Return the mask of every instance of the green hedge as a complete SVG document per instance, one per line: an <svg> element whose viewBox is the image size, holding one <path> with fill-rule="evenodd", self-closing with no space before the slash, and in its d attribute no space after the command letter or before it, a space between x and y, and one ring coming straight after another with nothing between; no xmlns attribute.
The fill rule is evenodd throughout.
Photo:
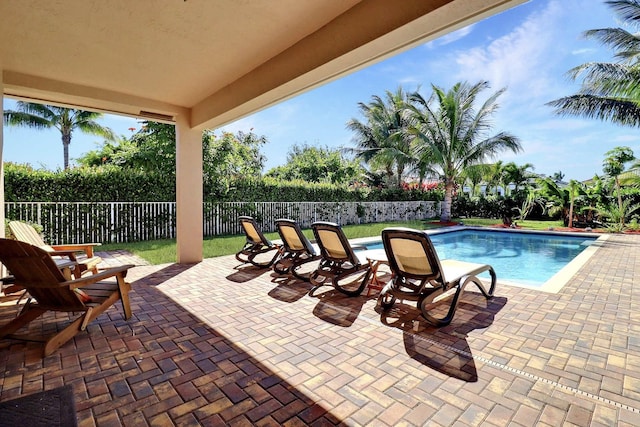
<svg viewBox="0 0 640 427"><path fill-rule="evenodd" d="M56 171L36 170L27 166L8 163L5 166L5 201L13 202L49 201L53 202L72 201L103 202L126 202L175 201L175 177L120 168L116 166L109 166L86 168L75 168L65 171ZM204 182L204 200L211 202L257 202L268 201L279 202L312 201L326 202L343 201L399 201L442 200L442 191L438 190L427 191L394 189L373 189L362 186L347 187L330 184L309 183L302 181L292 181L284 182L269 178L237 179L228 187L222 188L218 183Z"/></svg>
<svg viewBox="0 0 640 427"><path fill-rule="evenodd" d="M76 168L65 171L54 172L43 170L29 170L28 168L5 164L5 201L12 202L43 201L82 201L97 202L120 201L175 201L175 183L173 178L168 180L157 174L151 174L114 167L86 168Z"/></svg>

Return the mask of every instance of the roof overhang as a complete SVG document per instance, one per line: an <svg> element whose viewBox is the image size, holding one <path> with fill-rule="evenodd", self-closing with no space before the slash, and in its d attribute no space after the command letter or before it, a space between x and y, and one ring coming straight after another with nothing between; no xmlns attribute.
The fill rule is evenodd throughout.
<svg viewBox="0 0 640 427"><path fill-rule="evenodd" d="M216 128L318 86L521 3L526 0L404 0L396 2L385 0L289 0L242 2L234 0L167 0L161 3L154 0L114 0L107 2L100 0L8 0L0 2L0 61L5 95L24 100L127 115L171 123L179 115L187 117L193 128Z"/></svg>

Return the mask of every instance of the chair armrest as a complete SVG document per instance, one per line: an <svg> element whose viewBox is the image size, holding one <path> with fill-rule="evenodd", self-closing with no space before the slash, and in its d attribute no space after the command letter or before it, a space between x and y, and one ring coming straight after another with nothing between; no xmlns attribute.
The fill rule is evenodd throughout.
<svg viewBox="0 0 640 427"><path fill-rule="evenodd" d="M88 275L81 278L60 283L59 286L69 286L73 289L74 288L86 286L100 281L104 279L120 275L124 278L128 270L129 269L134 267L134 265L129 264L116 267L109 268L102 271L96 274Z"/></svg>
<svg viewBox="0 0 640 427"><path fill-rule="evenodd" d="M81 251L86 253L88 257L93 257L94 246L100 246L102 243L84 243L82 244L70 244L50 245L54 250L59 251L72 251L79 252Z"/></svg>
<svg viewBox="0 0 640 427"><path fill-rule="evenodd" d="M47 251L47 253L51 256L59 256L68 257L73 260L77 259L76 258L76 255L78 251L68 250L56 250L52 251Z"/></svg>

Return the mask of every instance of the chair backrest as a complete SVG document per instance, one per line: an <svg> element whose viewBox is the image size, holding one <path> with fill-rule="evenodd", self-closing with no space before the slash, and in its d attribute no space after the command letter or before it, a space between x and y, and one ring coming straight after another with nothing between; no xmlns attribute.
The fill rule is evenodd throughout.
<svg viewBox="0 0 640 427"><path fill-rule="evenodd" d="M275 224L278 232L283 242L283 245L286 251L291 252L305 252L316 256L316 252L311 243L303 233L296 221L288 219L276 219Z"/></svg>
<svg viewBox="0 0 640 427"><path fill-rule="evenodd" d="M50 246L45 243L42 238L32 226L26 223L18 221L12 221L8 224L12 234L14 235L17 240L28 243L32 245L37 246L47 251L54 251L54 249Z"/></svg>
<svg viewBox="0 0 640 427"><path fill-rule="evenodd" d="M30 295L42 306L53 310L74 311L81 311L86 308L75 292L67 286L60 286L66 279L50 255L44 250L28 243L9 239L0 239L0 262L5 265L15 279L15 283L26 288Z"/></svg>
<svg viewBox="0 0 640 427"><path fill-rule="evenodd" d="M247 241L254 244L261 244L265 246L272 246L271 242L265 237L257 223L253 217L247 216L240 216L239 219L241 225L246 236Z"/></svg>
<svg viewBox="0 0 640 427"><path fill-rule="evenodd" d="M391 270L395 275L414 279L425 280L434 280L441 283L445 280L442 274L442 268L438 257L434 247L428 235L422 231L406 228L396 227L394 228L387 228L382 231L382 238L384 247Z"/></svg>
<svg viewBox="0 0 640 427"><path fill-rule="evenodd" d="M353 250L341 227L334 223L320 221L312 223L312 229L323 258L333 261L342 262L349 262L354 265L358 265L361 263Z"/></svg>

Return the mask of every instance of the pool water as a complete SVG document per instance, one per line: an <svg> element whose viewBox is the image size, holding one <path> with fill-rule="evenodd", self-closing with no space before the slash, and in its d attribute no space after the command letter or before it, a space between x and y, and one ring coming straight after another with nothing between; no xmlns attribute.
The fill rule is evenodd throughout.
<svg viewBox="0 0 640 427"><path fill-rule="evenodd" d="M499 281L507 281L535 287L540 287L592 243L596 241L596 237L586 236L572 236L481 230L460 230L429 235L432 241L440 259L452 259L485 264L489 264L493 266ZM366 244L368 249L383 248L382 243Z"/></svg>

